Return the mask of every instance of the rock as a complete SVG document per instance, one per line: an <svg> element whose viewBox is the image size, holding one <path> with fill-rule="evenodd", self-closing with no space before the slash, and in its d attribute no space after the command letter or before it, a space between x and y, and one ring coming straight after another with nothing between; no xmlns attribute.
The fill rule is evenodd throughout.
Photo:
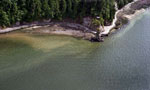
<svg viewBox="0 0 150 90"><path fill-rule="evenodd" d="M87 17L83 18L83 25L87 27L90 27L92 22L92 19L90 17Z"/></svg>
<svg viewBox="0 0 150 90"><path fill-rule="evenodd" d="M100 37L98 40L96 37L93 37L89 40L92 42L104 42L104 38Z"/></svg>
<svg viewBox="0 0 150 90"><path fill-rule="evenodd" d="M27 25L25 24L30 24L26 22L22 22L22 24Z"/></svg>
<svg viewBox="0 0 150 90"><path fill-rule="evenodd" d="M108 37L110 35L108 34L102 34L101 37Z"/></svg>
<svg viewBox="0 0 150 90"><path fill-rule="evenodd" d="M19 26L20 24L20 22L16 22L15 26L16 25Z"/></svg>
<svg viewBox="0 0 150 90"><path fill-rule="evenodd" d="M138 10L142 8L147 8L147 6L150 6L150 0L138 0L138 1L131 5L131 8L135 10Z"/></svg>
<svg viewBox="0 0 150 90"><path fill-rule="evenodd" d="M46 21L44 18L43 22L47 23L51 22L51 19L47 19Z"/></svg>
<svg viewBox="0 0 150 90"><path fill-rule="evenodd" d="M33 21L32 24L38 24L40 22L36 21Z"/></svg>

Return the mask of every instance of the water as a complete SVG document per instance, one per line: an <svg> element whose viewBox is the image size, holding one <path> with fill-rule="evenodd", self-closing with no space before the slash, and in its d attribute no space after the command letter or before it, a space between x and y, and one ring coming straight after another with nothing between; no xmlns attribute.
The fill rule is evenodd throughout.
<svg viewBox="0 0 150 90"><path fill-rule="evenodd" d="M93 43L83 40L73 38L64 36L54 36L32 35L16 32L4 35L0 35L0 90L150 90L150 29L150 12L148 11L142 15L131 22L127 27L120 30L115 34L107 38L104 43Z"/></svg>

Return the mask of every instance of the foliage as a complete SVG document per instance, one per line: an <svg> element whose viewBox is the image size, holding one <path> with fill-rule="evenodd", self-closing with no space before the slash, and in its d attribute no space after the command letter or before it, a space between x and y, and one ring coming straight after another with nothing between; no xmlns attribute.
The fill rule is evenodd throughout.
<svg viewBox="0 0 150 90"><path fill-rule="evenodd" d="M100 20L96 19L93 19L92 22L93 25L97 26L101 25L101 24Z"/></svg>
<svg viewBox="0 0 150 90"><path fill-rule="evenodd" d="M8 26L14 24L19 21L20 22L25 22L23 21L30 22L42 19L58 19L60 20L64 18L70 18L74 19L76 18L88 16L95 17L100 16L100 20L94 20L95 23L99 24L104 25L104 22L107 21L111 22L113 20L115 12L115 6L114 2L117 2L119 6L119 8L121 8L126 4L134 0L0 0L0 26Z"/></svg>
<svg viewBox="0 0 150 90"><path fill-rule="evenodd" d="M5 27L6 25L9 26L10 25L9 21L8 16L6 13L5 11L4 13L4 11L0 9L0 26Z"/></svg>
<svg viewBox="0 0 150 90"><path fill-rule="evenodd" d="M132 2L134 0L116 0L116 1L118 4L119 10L121 8L128 3Z"/></svg>

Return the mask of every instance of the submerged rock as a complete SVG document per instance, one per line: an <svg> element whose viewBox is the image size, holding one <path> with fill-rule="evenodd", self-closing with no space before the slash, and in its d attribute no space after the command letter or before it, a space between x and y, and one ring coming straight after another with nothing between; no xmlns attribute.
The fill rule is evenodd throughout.
<svg viewBox="0 0 150 90"><path fill-rule="evenodd" d="M104 38L102 37L99 38L99 39L95 37L93 37L89 40L92 42L104 42Z"/></svg>

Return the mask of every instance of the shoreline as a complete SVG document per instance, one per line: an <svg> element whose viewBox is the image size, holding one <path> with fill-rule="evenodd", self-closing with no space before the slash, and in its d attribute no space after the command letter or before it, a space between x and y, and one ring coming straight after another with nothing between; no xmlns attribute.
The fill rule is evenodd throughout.
<svg viewBox="0 0 150 90"><path fill-rule="evenodd" d="M93 31L92 33L91 30L86 27L83 26L79 24L71 23L66 23L60 22L58 23L49 23L49 25L43 26L36 26L23 29L21 31L26 33L37 34L46 34L50 35L48 34L53 35L65 35L74 37L81 38L88 40L89 40L93 37L94 37Z"/></svg>
<svg viewBox="0 0 150 90"><path fill-rule="evenodd" d="M128 4L120 10L121 11L117 14L116 18L117 16L116 26L112 29L116 29L115 30L120 28L124 25L125 25L135 18L139 15L145 12L150 6L150 0L134 0L134 1ZM111 29L110 32L111 34Z"/></svg>
<svg viewBox="0 0 150 90"><path fill-rule="evenodd" d="M137 16L140 15L140 14L145 12L146 10L150 5L150 1L146 0L141 1L143 0L134 0L134 1L126 5L121 9L116 11L115 17L113 21L111 26L106 26L104 27L105 31L100 34L103 36L108 36L111 32L112 30L116 30L120 28L124 25L125 25L132 20ZM139 6L132 6L135 4L141 4L140 9ZM143 8L144 4L145 5L149 6L147 8ZM142 3L143 2L145 3ZM131 11L133 12L130 12Z"/></svg>
<svg viewBox="0 0 150 90"><path fill-rule="evenodd" d="M21 29L22 29L26 32L34 33L51 34L62 35L66 35L76 37L80 37L84 39L91 40L91 38L93 38L96 32L86 27L81 24L73 23L62 22L58 23L52 22L40 22L37 24L32 24L23 25L12 27L11 27L4 29L0 29L0 34L8 33L14 31ZM110 26L104 26L104 31L100 33L100 36L108 36L111 32L112 29L114 29L116 30L120 28L131 20L135 18L138 15L146 11L146 8L143 8L143 6L147 5L147 9L150 5L150 1L146 0L134 0L134 1L126 5L121 9L116 11L114 20ZM138 4L141 5L139 8ZM51 27L52 25L56 28ZM124 22L125 20L125 24ZM133 12L130 12L131 11ZM47 28L44 28L45 27Z"/></svg>

